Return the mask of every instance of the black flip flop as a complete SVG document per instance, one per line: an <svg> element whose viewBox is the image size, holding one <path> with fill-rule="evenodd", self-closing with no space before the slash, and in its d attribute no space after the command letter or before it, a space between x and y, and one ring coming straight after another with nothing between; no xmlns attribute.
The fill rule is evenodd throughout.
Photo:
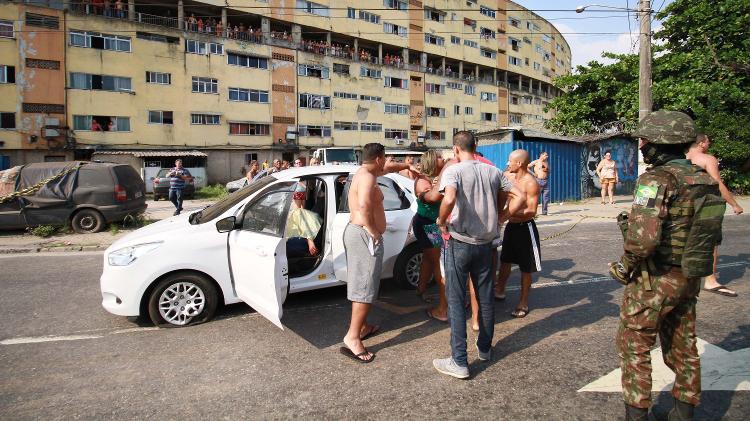
<svg viewBox="0 0 750 421"><path fill-rule="evenodd" d="M359 339L363 341L365 341L364 340L373 336L374 336L379 333L381 329L380 326L376 325L371 325L371 330L366 334Z"/></svg>
<svg viewBox="0 0 750 421"><path fill-rule="evenodd" d="M368 360L363 359L359 358L366 355L370 352L366 349L362 352L358 354L354 354L349 348L344 346L339 349L341 354L361 363L369 363L374 360L376 355L372 353L372 357Z"/></svg>
<svg viewBox="0 0 750 421"><path fill-rule="evenodd" d="M703 288L704 291L715 293L719 295L730 297L737 297L738 295L737 293L730 290L724 286L718 286L713 288L707 289L708 288Z"/></svg>

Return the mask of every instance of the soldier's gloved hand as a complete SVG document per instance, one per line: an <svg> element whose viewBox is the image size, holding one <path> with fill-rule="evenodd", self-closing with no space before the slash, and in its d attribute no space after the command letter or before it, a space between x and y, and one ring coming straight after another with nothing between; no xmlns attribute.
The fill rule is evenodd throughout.
<svg viewBox="0 0 750 421"><path fill-rule="evenodd" d="M631 282L631 275L630 271L626 268L624 264L620 262L611 262L609 268L609 274L617 281L624 285L626 285Z"/></svg>

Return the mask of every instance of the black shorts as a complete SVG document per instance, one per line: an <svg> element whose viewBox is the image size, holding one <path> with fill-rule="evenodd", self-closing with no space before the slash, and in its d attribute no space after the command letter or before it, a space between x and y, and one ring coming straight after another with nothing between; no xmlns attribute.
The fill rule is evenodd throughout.
<svg viewBox="0 0 750 421"><path fill-rule="evenodd" d="M541 271L540 241L537 228L534 220L521 223L506 223L503 239L500 260L503 263L513 263L518 265L521 272L530 273Z"/></svg>

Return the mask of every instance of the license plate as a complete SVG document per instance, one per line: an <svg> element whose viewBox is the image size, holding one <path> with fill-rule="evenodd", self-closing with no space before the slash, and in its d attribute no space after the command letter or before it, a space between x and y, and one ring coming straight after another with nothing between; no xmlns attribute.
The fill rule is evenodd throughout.
<svg viewBox="0 0 750 421"><path fill-rule="evenodd" d="M139 198L143 196L143 193L141 191L137 191L135 194L135 198Z"/></svg>

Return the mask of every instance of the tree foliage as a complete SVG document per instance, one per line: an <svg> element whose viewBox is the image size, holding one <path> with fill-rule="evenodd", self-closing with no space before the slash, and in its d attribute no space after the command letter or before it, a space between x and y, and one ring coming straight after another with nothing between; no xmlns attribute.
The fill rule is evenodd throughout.
<svg viewBox="0 0 750 421"><path fill-rule="evenodd" d="M750 182L750 176L743 176L737 171L750 157L750 0L675 0L658 15L664 26L655 35L652 95L655 109L669 109L685 111L694 117L700 130L708 134L713 140L712 152L719 157L736 187L743 187ZM625 121L632 127L638 123L638 56L630 54L620 55L605 53L604 57L614 60L610 65L593 61L584 66L577 66L575 74L559 77L554 84L568 93L552 100L549 107L556 110L556 116L546 124L549 129L565 135L581 135L612 121Z"/></svg>

